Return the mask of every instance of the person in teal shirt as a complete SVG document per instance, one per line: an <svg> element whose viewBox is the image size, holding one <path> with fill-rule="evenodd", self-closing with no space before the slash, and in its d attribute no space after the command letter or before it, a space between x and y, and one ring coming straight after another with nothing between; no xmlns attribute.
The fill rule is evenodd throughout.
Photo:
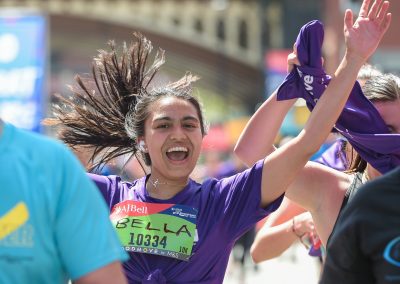
<svg viewBox="0 0 400 284"><path fill-rule="evenodd" d="M127 260L127 255L123 250L109 220L108 211L103 200L94 184L88 177L77 159L62 143L15 127L0 120L0 283L67 283L70 279L75 283L126 283L122 270L121 261Z"/></svg>

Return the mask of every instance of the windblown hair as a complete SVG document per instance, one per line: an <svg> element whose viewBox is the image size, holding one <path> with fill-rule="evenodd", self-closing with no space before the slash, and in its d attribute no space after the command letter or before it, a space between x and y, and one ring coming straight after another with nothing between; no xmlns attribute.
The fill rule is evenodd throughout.
<svg viewBox="0 0 400 284"><path fill-rule="evenodd" d="M62 104L54 107L55 119L46 119L45 124L61 124L62 128L58 137L71 147L84 146L93 148L92 162L100 153L102 157L92 166L96 168L118 156L137 151L136 141L131 139L127 134L124 127L126 115L136 104L140 96L147 92L149 86L160 67L164 62L164 51L159 49L150 68L146 69L147 62L152 49L152 43L139 33L133 33L134 40L128 48L125 42L122 48L122 54L119 58L114 41L109 42L110 51L100 50L97 57L93 61L91 77L84 77L77 75L75 78L76 86L70 87L73 95L68 97L57 95Z"/></svg>
<svg viewBox="0 0 400 284"><path fill-rule="evenodd" d="M362 82L362 85L364 85L366 81L367 81L372 78L383 75L383 74L376 66L365 63L359 71L357 76L357 80Z"/></svg>
<svg viewBox="0 0 400 284"><path fill-rule="evenodd" d="M148 115L148 108L149 104L164 95L173 95L178 96L182 93L184 98L194 102L194 106L198 109L200 120L203 121L203 115L197 99L191 96L191 83L198 78L187 73L181 80L155 90L150 90L150 86L157 72L164 62L164 51L159 48L150 67L147 66L152 47L152 43L139 33L134 33L132 43L128 46L124 43L122 49L122 56L118 55L115 43L111 40L109 43L110 51L100 50L97 57L93 59L92 73L90 77L75 76L76 86L70 88L73 94L68 97L57 95L61 103L53 108L55 118L48 118L43 122L48 125L60 125L59 138L73 149L80 147L94 149L91 158L92 165L89 170L99 169L103 165L116 157L127 154L135 155L139 152L147 165L151 164L148 154L139 151L137 145L137 138L144 134L144 122Z"/></svg>
<svg viewBox="0 0 400 284"><path fill-rule="evenodd" d="M363 92L368 99L372 102L384 102L395 101L400 99L400 78L395 75L388 73L389 74L384 74L380 76L376 76L371 79L367 81L363 87Z"/></svg>

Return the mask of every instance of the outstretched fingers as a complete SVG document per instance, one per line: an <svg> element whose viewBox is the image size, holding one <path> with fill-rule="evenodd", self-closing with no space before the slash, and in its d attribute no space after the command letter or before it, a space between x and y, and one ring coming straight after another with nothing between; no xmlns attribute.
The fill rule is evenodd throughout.
<svg viewBox="0 0 400 284"><path fill-rule="evenodd" d="M389 7L389 1L385 0L375 0L372 4L370 0L364 0L362 4L358 18L353 20L354 16L352 11L348 9L345 14L344 21L344 29L347 51L350 51L353 55L357 55L364 59L367 58L376 50L377 46L389 27L391 22L391 15L388 11Z"/></svg>
<svg viewBox="0 0 400 284"><path fill-rule="evenodd" d="M344 23L344 30L345 32L350 30L353 26L354 22L353 24L353 12L349 9L348 8L345 12Z"/></svg>
<svg viewBox="0 0 400 284"><path fill-rule="evenodd" d="M388 15L390 15L389 18L392 16L391 15L391 14L386 12L388 11L390 5L388 1L384 1L378 14L377 15L376 20L381 26L386 27L384 26L388 24L386 22L389 20L390 21L390 19L389 19L388 19Z"/></svg>
<svg viewBox="0 0 400 284"><path fill-rule="evenodd" d="M369 10L368 17L371 20L373 20L377 18L377 14L378 14L380 6L382 2L382 0L375 0L373 4L372 5L371 9Z"/></svg>
<svg viewBox="0 0 400 284"><path fill-rule="evenodd" d="M371 0L364 0L361 6L359 14L360 15L358 16L363 18L368 16L369 5L370 5Z"/></svg>
<svg viewBox="0 0 400 284"><path fill-rule="evenodd" d="M393 14L389 13L384 17L384 20L382 24L381 25L383 32L384 33L386 32L389 27L391 22L392 15Z"/></svg>

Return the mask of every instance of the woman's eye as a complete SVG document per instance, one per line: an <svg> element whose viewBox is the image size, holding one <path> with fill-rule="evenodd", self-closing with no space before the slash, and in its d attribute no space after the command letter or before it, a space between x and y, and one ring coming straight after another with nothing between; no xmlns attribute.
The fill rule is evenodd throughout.
<svg viewBox="0 0 400 284"><path fill-rule="evenodd" d="M169 127L169 125L167 124L161 124L156 127L157 128L164 129Z"/></svg>
<svg viewBox="0 0 400 284"><path fill-rule="evenodd" d="M196 128L196 125L190 124L185 124L184 127L187 128Z"/></svg>

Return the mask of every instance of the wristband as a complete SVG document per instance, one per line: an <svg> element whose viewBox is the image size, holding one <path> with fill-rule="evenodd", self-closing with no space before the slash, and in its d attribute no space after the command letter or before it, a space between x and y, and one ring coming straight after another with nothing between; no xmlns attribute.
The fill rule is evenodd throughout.
<svg viewBox="0 0 400 284"><path fill-rule="evenodd" d="M304 235L306 233L300 234L298 234L295 228L295 217L293 217L292 220L292 225L291 229L292 227L292 231L300 240Z"/></svg>
<svg viewBox="0 0 400 284"><path fill-rule="evenodd" d="M306 232L302 234L298 234L295 228L295 217L293 217L292 220L292 231L298 238L302 244L306 249L309 249L309 247L303 240L303 236L306 235Z"/></svg>

